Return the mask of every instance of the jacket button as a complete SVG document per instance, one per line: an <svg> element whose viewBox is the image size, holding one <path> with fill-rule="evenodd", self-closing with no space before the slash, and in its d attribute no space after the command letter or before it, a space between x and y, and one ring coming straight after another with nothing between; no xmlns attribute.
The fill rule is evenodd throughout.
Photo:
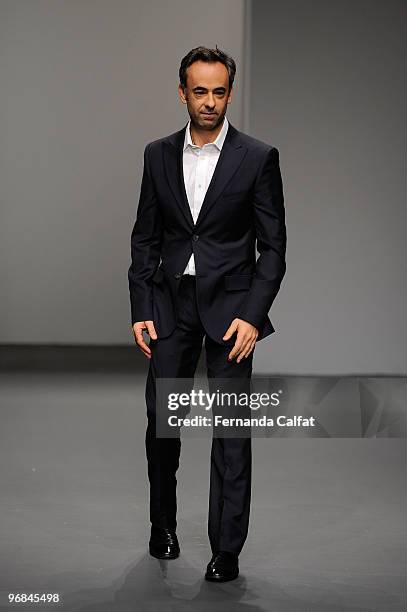
<svg viewBox="0 0 407 612"><path fill-rule="evenodd" d="M198 241L199 240L199 236L197 235L193 235L193 239L194 241Z"/></svg>
<svg viewBox="0 0 407 612"><path fill-rule="evenodd" d="M175 275L174 273L174 277L177 279L180 279L182 277L182 273L177 273Z"/></svg>

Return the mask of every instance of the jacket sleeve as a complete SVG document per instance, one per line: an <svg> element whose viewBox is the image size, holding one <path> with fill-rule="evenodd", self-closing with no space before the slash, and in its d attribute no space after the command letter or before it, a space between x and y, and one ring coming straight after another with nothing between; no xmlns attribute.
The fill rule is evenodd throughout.
<svg viewBox="0 0 407 612"><path fill-rule="evenodd" d="M268 151L259 169L254 188L253 200L255 229L259 256L256 263L255 274L248 294L237 316L242 319L247 321L259 329L264 324L272 304L276 297L286 270L286 233L284 200L282 180L279 164L279 150L272 146Z"/></svg>
<svg viewBox="0 0 407 612"><path fill-rule="evenodd" d="M162 225L155 191L151 176L149 161L149 143L144 149L144 166L137 215L131 235L131 263L128 273L131 309L131 326L136 322L148 320L153 320L152 277L160 262L160 253L162 230Z"/></svg>

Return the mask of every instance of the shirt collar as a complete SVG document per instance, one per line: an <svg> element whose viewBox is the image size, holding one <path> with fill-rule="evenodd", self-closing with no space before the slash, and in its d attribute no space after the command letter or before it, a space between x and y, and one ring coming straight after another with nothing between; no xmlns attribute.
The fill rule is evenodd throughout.
<svg viewBox="0 0 407 612"><path fill-rule="evenodd" d="M227 132L229 123L225 114L222 127L216 139L211 143L206 143L209 144L214 145L221 151ZM188 145L194 148L199 148L198 145L193 144L190 132L190 126L191 122L189 119L185 132L183 151L184 149L184 152Z"/></svg>

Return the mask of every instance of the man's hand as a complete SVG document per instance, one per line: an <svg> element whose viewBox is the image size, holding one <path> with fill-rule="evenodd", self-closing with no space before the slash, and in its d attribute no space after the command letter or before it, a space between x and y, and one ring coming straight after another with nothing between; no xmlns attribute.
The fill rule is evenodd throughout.
<svg viewBox="0 0 407 612"><path fill-rule="evenodd" d="M229 354L228 359L229 361L233 360L238 355L236 362L239 363L242 359L247 357L251 353L254 348L257 337L259 333L258 329L248 322L238 318L235 318L224 335L223 340L228 340L237 330L237 337L233 348Z"/></svg>
<svg viewBox="0 0 407 612"><path fill-rule="evenodd" d="M153 320L146 320L148 321L136 322L133 326L133 331L136 343L147 358L151 360L151 350L144 340L142 332L145 328L151 339L156 340L157 336L154 326Z"/></svg>

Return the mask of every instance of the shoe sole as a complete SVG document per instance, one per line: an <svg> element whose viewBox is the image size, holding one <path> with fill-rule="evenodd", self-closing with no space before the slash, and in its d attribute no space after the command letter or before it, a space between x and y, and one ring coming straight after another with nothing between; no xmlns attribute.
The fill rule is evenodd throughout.
<svg viewBox="0 0 407 612"><path fill-rule="evenodd" d="M205 580L213 582L225 582L235 580L237 577L238 579L239 574L234 575L236 576L230 577L217 577L205 575Z"/></svg>
<svg viewBox="0 0 407 612"><path fill-rule="evenodd" d="M179 557L180 551L176 552L171 555L167 555L154 551L154 549L149 548L149 551L150 555L158 559L164 560L168 560L175 559Z"/></svg>

